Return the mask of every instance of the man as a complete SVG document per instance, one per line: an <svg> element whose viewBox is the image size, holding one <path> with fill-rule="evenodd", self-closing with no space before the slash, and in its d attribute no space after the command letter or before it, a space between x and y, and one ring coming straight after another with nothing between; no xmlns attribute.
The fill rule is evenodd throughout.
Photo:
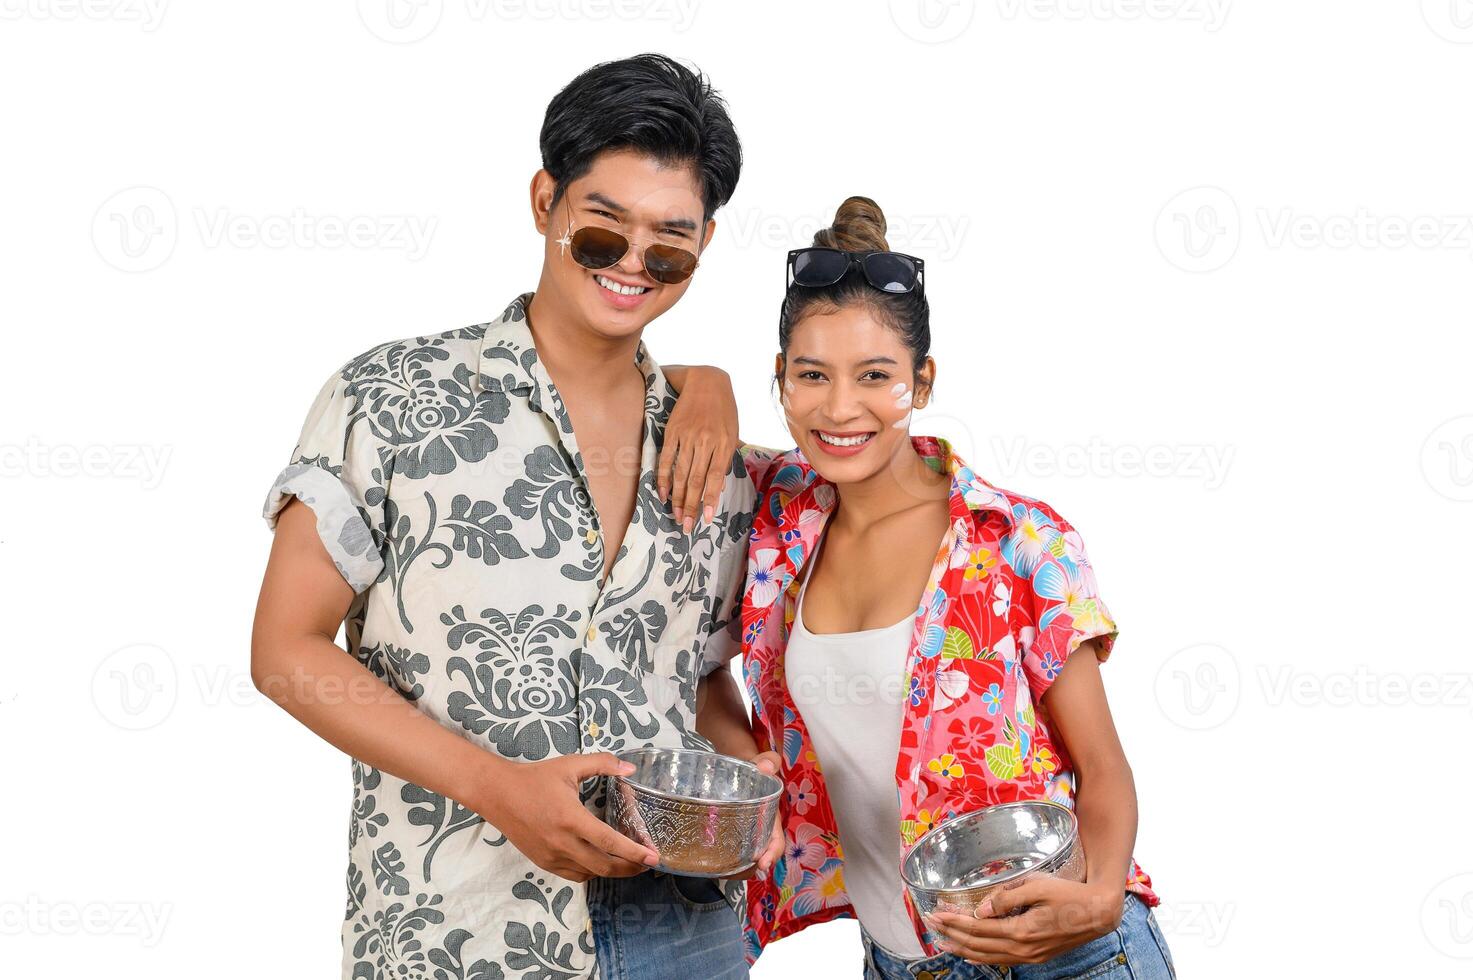
<svg viewBox="0 0 1473 980"><path fill-rule="evenodd" d="M753 491L738 462L714 460L725 483L714 507L673 519L654 477L675 390L640 342L643 329L679 301L739 176L741 148L723 103L702 77L665 57L647 55L597 66L576 78L549 104L541 134L542 167L531 181L531 205L545 260L536 290L515 298L494 323L380 345L331 376L311 409L293 459L272 488L265 514L277 531L258 606L251 656L256 685L319 735L353 756L354 795L343 941L344 978L538 977L745 976L738 917L716 884L651 872L658 856L602 823L603 777L623 770L612 752L637 746L708 746L746 758L757 756L728 660L734 654ZM702 468L700 453L683 449L677 479ZM333 643L344 619L351 657ZM761 858L765 869L781 849L776 841Z"/></svg>

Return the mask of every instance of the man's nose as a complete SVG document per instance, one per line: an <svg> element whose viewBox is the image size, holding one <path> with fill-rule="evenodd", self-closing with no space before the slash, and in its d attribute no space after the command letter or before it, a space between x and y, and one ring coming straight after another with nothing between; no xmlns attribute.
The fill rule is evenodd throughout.
<svg viewBox="0 0 1473 980"><path fill-rule="evenodd" d="M645 278L644 257L643 247L632 242L628 249L614 268L619 272L630 277Z"/></svg>

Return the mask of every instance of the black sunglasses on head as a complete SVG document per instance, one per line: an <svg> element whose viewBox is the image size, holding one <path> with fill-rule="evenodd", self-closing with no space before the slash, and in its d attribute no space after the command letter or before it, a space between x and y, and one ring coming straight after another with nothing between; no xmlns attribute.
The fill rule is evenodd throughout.
<svg viewBox="0 0 1473 980"><path fill-rule="evenodd" d="M809 287L823 287L839 282L856 264L871 287L887 293L898 294L924 291L923 259L901 253L886 251L851 252L825 247L809 247L789 251L787 266L787 284Z"/></svg>

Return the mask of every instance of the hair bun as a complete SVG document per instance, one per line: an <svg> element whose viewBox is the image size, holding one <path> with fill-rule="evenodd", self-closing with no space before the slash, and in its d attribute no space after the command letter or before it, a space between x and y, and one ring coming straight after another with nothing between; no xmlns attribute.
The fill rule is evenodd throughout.
<svg viewBox="0 0 1473 980"><path fill-rule="evenodd" d="M851 196L840 205L830 227L821 230L815 234L813 242L815 246L832 248L847 251L889 251L889 245L885 237L887 227L884 215L878 204L870 198L859 196Z"/></svg>

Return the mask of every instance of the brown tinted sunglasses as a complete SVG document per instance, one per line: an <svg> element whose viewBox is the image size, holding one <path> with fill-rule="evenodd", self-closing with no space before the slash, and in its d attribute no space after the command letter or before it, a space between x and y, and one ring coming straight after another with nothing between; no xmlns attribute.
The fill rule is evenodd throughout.
<svg viewBox="0 0 1473 980"><path fill-rule="evenodd" d="M619 263L633 246L632 242L619 232L605 228L589 226L574 229L570 202L568 208L568 229L557 243L564 249L571 249L572 256L579 265L594 271L608 269ZM642 260L645 272L655 281L664 284L677 284L689 279L699 264L697 255L685 249L662 243L652 243L642 247Z"/></svg>

